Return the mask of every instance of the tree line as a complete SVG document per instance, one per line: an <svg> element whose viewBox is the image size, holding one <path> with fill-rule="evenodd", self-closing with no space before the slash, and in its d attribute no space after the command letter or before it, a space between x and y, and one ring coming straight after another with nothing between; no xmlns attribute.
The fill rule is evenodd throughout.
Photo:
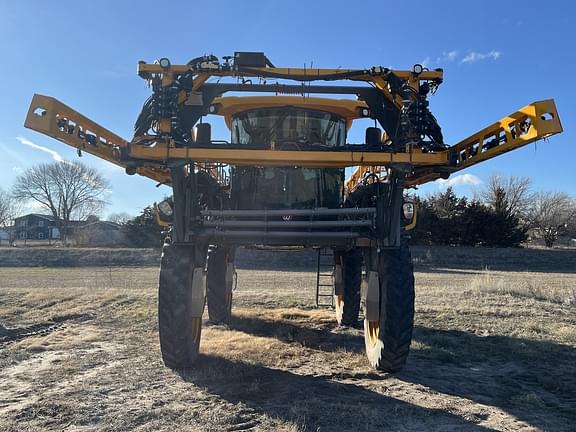
<svg viewBox="0 0 576 432"><path fill-rule="evenodd" d="M513 176L505 178L493 175L484 189L476 193L475 198L458 197L450 187L444 191L425 197L413 197L417 206L418 218L416 227L411 233L413 243L424 244L500 247L518 247L528 241L542 242L546 247L552 247L561 236L576 237L576 201L566 193L559 192L533 191L530 178Z"/></svg>
<svg viewBox="0 0 576 432"><path fill-rule="evenodd" d="M14 220L23 214L25 209L32 204L41 213L51 215L60 233L60 241L67 243L71 228L71 221L98 221L99 216L108 204L106 194L110 186L108 181L95 169L78 162L61 161L36 165L28 169L17 177L11 191L0 189L0 229L14 232ZM160 247L162 243L162 228L155 221L153 206L148 206L136 218L124 213L109 214L108 220L121 226L121 230L126 246L139 247ZM12 235L11 241L15 240Z"/></svg>
<svg viewBox="0 0 576 432"><path fill-rule="evenodd" d="M539 240L551 248L561 236L576 237L576 202L573 197L561 192L534 192L529 177L506 177L492 176L484 189L478 192L474 198L458 197L451 188L426 197L412 197L417 206L418 218L416 227L411 233L413 244L430 244L503 247L517 247L529 240ZM62 161L33 166L18 176L11 191L0 190L0 229L9 227L28 204L35 203L40 212L52 215L60 230L61 238L65 243L71 221L97 217L107 205L105 197L110 184L98 171L79 162ZM137 247L158 247L162 245L163 228L156 223L153 206L148 206L139 215L132 217L125 213L111 214L108 219L120 225L127 245Z"/></svg>

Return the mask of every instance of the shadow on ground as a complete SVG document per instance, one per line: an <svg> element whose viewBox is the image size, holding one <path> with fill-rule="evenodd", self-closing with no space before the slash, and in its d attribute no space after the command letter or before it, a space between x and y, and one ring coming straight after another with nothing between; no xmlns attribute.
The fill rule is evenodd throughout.
<svg viewBox="0 0 576 432"><path fill-rule="evenodd" d="M570 430L576 420L576 348L549 342L503 336L480 336L462 331L433 329L420 326L415 329L415 340L424 344L427 348L413 351L408 366L396 376L403 381L426 385L438 392L467 398L485 404L499 407L534 426L547 430ZM558 421L551 424L550 419Z"/></svg>
<svg viewBox="0 0 576 432"><path fill-rule="evenodd" d="M502 336L480 336L463 331L434 329L422 326L416 326L413 338L421 348L412 350L407 366L403 371L395 375L401 381L425 386L437 392L456 396L499 408L536 427L548 430L569 430L576 420L576 348L548 342ZM341 330L331 324L314 322L315 328L288 321L273 321L254 316L233 318L231 328L258 336L274 337L288 343L298 343L313 349L330 352L344 348L348 351L362 353L364 348L363 338L359 330ZM278 389L272 382L277 379L286 387L293 387L286 392L289 399L291 392L314 406L315 397L323 402L316 407L322 411L322 404L337 401L339 392L356 393L361 405L375 409L388 409L405 411L422 409L353 385L338 384L315 377L294 376L286 372L274 371L264 367L239 364L225 365L226 360L216 359L221 365L244 369L247 374L263 374L265 385L270 386L272 399ZM350 375L357 379L386 379L388 375L375 373L364 376ZM317 390L310 394L302 393L298 386L305 386L309 388L312 383ZM338 379L347 377L336 374L331 378ZM261 400L252 400L256 407ZM465 430L474 430L471 423ZM275 407L281 411L281 403ZM442 413L430 413L438 417ZM224 396L232 396L233 392Z"/></svg>
<svg viewBox="0 0 576 432"><path fill-rule="evenodd" d="M245 404L257 413L299 424L301 430L307 431L328 430L382 430L395 429L404 422L403 430L425 430L446 424L457 430L476 431L488 431L488 429L441 409L428 409L377 393L357 385L334 382L325 377L302 375L239 361L233 361L220 357L202 355L193 370L180 373L182 378L234 404Z"/></svg>
<svg viewBox="0 0 576 432"><path fill-rule="evenodd" d="M284 342L291 343L297 343L303 346L327 352L333 352L345 349L351 352L364 353L364 341L359 329L337 328L335 322L323 323L314 323L316 327L310 327L308 322L304 325L286 320L271 320L255 316L239 316L233 315L230 327L236 330L256 336L269 337L274 337Z"/></svg>

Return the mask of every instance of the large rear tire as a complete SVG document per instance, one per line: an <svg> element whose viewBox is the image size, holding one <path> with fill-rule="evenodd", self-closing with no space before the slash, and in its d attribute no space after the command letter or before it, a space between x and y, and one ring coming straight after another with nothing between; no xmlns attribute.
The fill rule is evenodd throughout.
<svg viewBox="0 0 576 432"><path fill-rule="evenodd" d="M360 292L362 273L362 252L358 249L353 249L344 253L335 255L336 264L342 265L342 272L343 292L334 296L336 318L339 325L344 326L355 327L358 323L361 296Z"/></svg>
<svg viewBox="0 0 576 432"><path fill-rule="evenodd" d="M186 368L191 366L198 357L202 325L202 318L193 316L193 305L192 288L195 264L193 247L165 245L162 254L159 287L158 315L160 344L163 361L166 366L175 369Z"/></svg>
<svg viewBox="0 0 576 432"><path fill-rule="evenodd" d="M228 324L230 322L232 303L232 293L231 286L227 286L227 282L226 277L228 264L231 260L231 250L220 245L209 250L208 254L207 269L207 301L209 318L211 322Z"/></svg>
<svg viewBox="0 0 576 432"><path fill-rule="evenodd" d="M414 323L414 298L415 300L413 266L409 249L407 242L403 241L400 249L382 250L378 257L378 273L380 289L380 317L378 321L372 321L364 320L364 336L367 356L372 366L379 370L390 372L399 371L405 364L409 353Z"/></svg>

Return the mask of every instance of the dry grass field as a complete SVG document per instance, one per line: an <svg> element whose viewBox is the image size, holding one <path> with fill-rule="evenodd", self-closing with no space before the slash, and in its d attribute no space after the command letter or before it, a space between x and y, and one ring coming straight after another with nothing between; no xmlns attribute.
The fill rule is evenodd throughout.
<svg viewBox="0 0 576 432"><path fill-rule="evenodd" d="M315 274L305 271L239 270L231 327L204 325L200 358L195 369L177 373L163 367L158 352L155 291L158 271L155 267L0 268L0 323L7 328L20 327L18 340L0 342L0 431L9 431L178 431L182 430L215 431L356 431L360 430L425 431L573 431L576 423L576 261L565 263L576 255L562 254L562 264L546 271L487 270L475 265L433 265L424 258L416 259L417 309L413 347L406 369L395 375L377 373L368 366L363 353L363 340L361 330L337 328L331 310L313 308ZM42 330L41 334L27 335L27 329ZM0 326L0 341L9 331Z"/></svg>

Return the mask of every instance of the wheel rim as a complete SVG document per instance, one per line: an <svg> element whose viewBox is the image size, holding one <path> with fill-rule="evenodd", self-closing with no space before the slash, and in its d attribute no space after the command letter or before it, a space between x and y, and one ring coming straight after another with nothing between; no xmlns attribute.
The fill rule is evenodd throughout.
<svg viewBox="0 0 576 432"><path fill-rule="evenodd" d="M338 323L340 324L342 320L343 313L344 301L343 295L334 295L334 301L336 317Z"/></svg>
<svg viewBox="0 0 576 432"><path fill-rule="evenodd" d="M380 334L380 321L370 321L366 320L365 331L365 335L367 343L371 346L375 346L379 342Z"/></svg>
<svg viewBox="0 0 576 432"><path fill-rule="evenodd" d="M343 296L341 295L334 295L334 300L336 311L341 310L343 306L344 302Z"/></svg>
<svg viewBox="0 0 576 432"><path fill-rule="evenodd" d="M227 309L230 313L231 312L232 304L232 293L229 293L226 298L226 301Z"/></svg>
<svg viewBox="0 0 576 432"><path fill-rule="evenodd" d="M200 338L202 322L202 318L193 318L192 321L192 340L197 342Z"/></svg>

